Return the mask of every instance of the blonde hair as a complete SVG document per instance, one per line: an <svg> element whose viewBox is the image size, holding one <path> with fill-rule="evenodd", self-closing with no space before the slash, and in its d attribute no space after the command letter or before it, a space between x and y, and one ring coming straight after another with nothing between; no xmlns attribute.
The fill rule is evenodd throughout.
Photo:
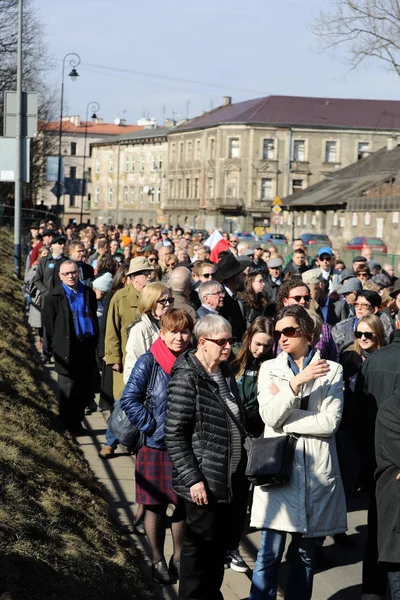
<svg viewBox="0 0 400 600"><path fill-rule="evenodd" d="M361 322L367 324L375 335L376 341L376 349L382 348L385 344L385 333L383 325L379 317L373 314L369 314L361 318L357 323L355 330L356 332ZM353 344L348 348L360 354L361 354L361 347L359 343L359 340L355 339Z"/></svg>
<svg viewBox="0 0 400 600"><path fill-rule="evenodd" d="M155 308L156 304L159 299L165 292L169 292L169 288L164 284L160 282L153 282L146 285L143 289L139 297L138 303L137 314L142 315L151 312Z"/></svg>

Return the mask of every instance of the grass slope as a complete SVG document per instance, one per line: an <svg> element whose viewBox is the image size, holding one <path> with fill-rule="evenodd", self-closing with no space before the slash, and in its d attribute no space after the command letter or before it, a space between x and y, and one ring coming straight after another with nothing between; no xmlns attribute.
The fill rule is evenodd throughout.
<svg viewBox="0 0 400 600"><path fill-rule="evenodd" d="M136 558L135 552L109 519L108 506L101 496L100 486L76 447L70 439L53 430L56 407L56 399L52 390L43 380L42 371L24 320L24 305L20 283L12 275L12 262L13 241L9 232L0 229L0 358L0 600L73 600L77 599L94 600L144 600L152 597L143 578L135 564Z"/></svg>

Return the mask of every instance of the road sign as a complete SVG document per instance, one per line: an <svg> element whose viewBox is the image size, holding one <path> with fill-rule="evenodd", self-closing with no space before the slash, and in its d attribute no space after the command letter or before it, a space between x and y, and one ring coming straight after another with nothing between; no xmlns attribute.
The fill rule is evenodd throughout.
<svg viewBox="0 0 400 600"><path fill-rule="evenodd" d="M272 204L274 206L282 206L283 204L279 196L276 196L273 201Z"/></svg>
<svg viewBox="0 0 400 600"><path fill-rule="evenodd" d="M22 92L22 105L21 109L22 115L21 125L22 127L21 136L31 138L37 136L38 124L38 94L35 92ZM17 108L17 93L14 91L4 91L4 136L8 138L16 138Z"/></svg>
<svg viewBox="0 0 400 600"><path fill-rule="evenodd" d="M275 215L279 215L282 211L282 210L281 206L277 205L274 205L271 210L272 210L272 211Z"/></svg>
<svg viewBox="0 0 400 600"><path fill-rule="evenodd" d="M60 186L60 194L58 195L63 196L65 193L65 187L63 182L60 182L60 184L56 183L51 189L50 191L57 197L58 196L57 192L58 190L58 186Z"/></svg>
<svg viewBox="0 0 400 600"><path fill-rule="evenodd" d="M278 215L273 215L272 218L272 223L275 225L282 225L282 220L283 222L282 216Z"/></svg>

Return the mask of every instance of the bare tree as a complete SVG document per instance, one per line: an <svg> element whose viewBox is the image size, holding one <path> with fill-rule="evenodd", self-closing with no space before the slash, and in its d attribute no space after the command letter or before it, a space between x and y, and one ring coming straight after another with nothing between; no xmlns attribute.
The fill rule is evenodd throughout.
<svg viewBox="0 0 400 600"><path fill-rule="evenodd" d="M341 46L345 48L347 62L354 69L370 58L380 60L391 70L400 75L400 0L329 0L330 9L321 12L310 26L310 30L318 37L321 50L326 50Z"/></svg>

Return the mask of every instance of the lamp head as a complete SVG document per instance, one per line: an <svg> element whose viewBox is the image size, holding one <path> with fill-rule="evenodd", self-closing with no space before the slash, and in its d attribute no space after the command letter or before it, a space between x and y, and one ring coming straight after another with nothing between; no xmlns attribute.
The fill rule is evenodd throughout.
<svg viewBox="0 0 400 600"><path fill-rule="evenodd" d="M69 76L73 82L74 81L79 77L79 75L76 69L74 67L69 74Z"/></svg>
<svg viewBox="0 0 400 600"><path fill-rule="evenodd" d="M93 113L91 117L92 121L93 120L97 119L97 114L95 113Z"/></svg>

